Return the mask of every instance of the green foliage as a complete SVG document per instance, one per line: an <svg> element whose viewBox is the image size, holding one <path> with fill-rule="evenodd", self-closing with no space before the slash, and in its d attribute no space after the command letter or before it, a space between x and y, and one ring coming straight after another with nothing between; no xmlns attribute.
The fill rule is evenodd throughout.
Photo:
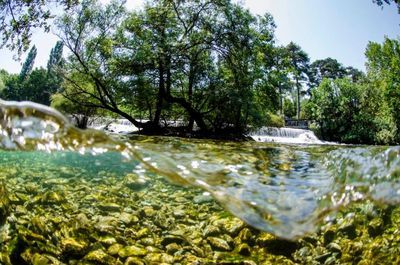
<svg viewBox="0 0 400 265"><path fill-rule="evenodd" d="M368 69L367 77L371 87L373 87L381 97L378 99L381 104L383 110L382 112L386 115L380 116L380 124L385 125L387 133L382 134L387 135L391 133L397 143L400 139L399 133L398 131L400 127L400 111L399 113L400 105L400 40L386 38L383 44L374 43L372 42L367 46L366 55L368 60L367 65L367 71Z"/></svg>
<svg viewBox="0 0 400 265"><path fill-rule="evenodd" d="M311 87L315 87L319 86L324 78L327 78L333 80L339 78L344 78L346 74L346 70L344 66L341 64L335 59L330 58L326 58L326 59L314 61L310 66L310 70L309 74L310 80L310 85Z"/></svg>
<svg viewBox="0 0 400 265"><path fill-rule="evenodd" d="M295 118L296 116L296 105L291 99L287 98L286 97L283 101L283 112L285 117L291 118Z"/></svg>
<svg viewBox="0 0 400 265"><path fill-rule="evenodd" d="M297 104L296 115L299 120L301 116L301 102L302 82L308 81L309 64L310 60L306 52L302 50L300 46L292 42L290 42L286 47L287 56L289 61L289 70L293 77L296 91L296 102Z"/></svg>
<svg viewBox="0 0 400 265"><path fill-rule="evenodd" d="M4 86L0 90L0 96L8 100L25 101L31 101L47 105L50 105L50 98L60 87L62 80L61 76L56 73L54 69L55 64L48 63L53 66L51 71L41 68L33 69L33 66L37 51L35 46L33 46L27 57L19 75L10 75L5 72L0 72L0 86L2 82ZM59 61L63 60L59 57ZM52 55L54 52L52 49Z"/></svg>
<svg viewBox="0 0 400 265"><path fill-rule="evenodd" d="M399 110L400 106L400 41L386 38L383 44L370 42L366 50L367 62L367 76L352 68L346 68L346 78L336 79L331 77L323 79L320 85L312 90L312 96L306 107L306 113L308 117L315 120L318 125L319 132L324 139L343 142L354 143L397 144L400 140L399 132L400 120Z"/></svg>
<svg viewBox="0 0 400 265"><path fill-rule="evenodd" d="M95 1L85 1L59 21L60 35L72 55L65 66L68 71L67 82L73 84L68 93L87 95L79 98L82 104L105 109L131 120L137 127L144 128L149 126L158 127L161 120L179 118L187 122L187 130L192 130L194 121L201 130L214 132L228 130L240 133L244 132L249 124L256 126L262 126L268 112L277 109L278 101L278 94L275 86L271 85L269 78L273 66L271 60L274 49L274 25L272 17L268 14L261 17L254 16L240 5L225 0L175 1L148 1L143 9L127 13L116 3L104 7L97 5ZM88 91L86 86L82 86L69 76L77 72L81 73L81 79L90 83L93 90ZM150 122L145 124L139 122L135 116L142 116L146 115Z"/></svg>
<svg viewBox="0 0 400 265"><path fill-rule="evenodd" d="M8 0L0 1L0 21L1 33L0 48L5 46L12 50L17 50L19 56L30 47L32 31L37 28L42 28L47 32L51 29L48 21L52 19L54 14L50 11L60 6L66 9L78 4L79 0Z"/></svg>
<svg viewBox="0 0 400 265"><path fill-rule="evenodd" d="M285 125L285 121L283 117L272 113L269 113L268 116L268 120L266 124L271 127L284 127Z"/></svg>
<svg viewBox="0 0 400 265"><path fill-rule="evenodd" d="M324 79L323 80L318 88L312 91L312 99L308 105L308 108L311 109L312 115L312 119L316 120L319 124L321 134L324 139L342 142L352 142L353 139L352 134L349 134L355 121L355 116L359 115L360 109L361 90L358 85L353 83L348 79L338 79L334 80Z"/></svg>
<svg viewBox="0 0 400 265"><path fill-rule="evenodd" d="M7 81L10 76L10 74L5 70L1 69L0 72L0 96L2 92L5 88L5 85Z"/></svg>
<svg viewBox="0 0 400 265"><path fill-rule="evenodd" d="M56 72L57 70L57 68L62 67L64 62L63 57L63 47L64 45L62 41L57 41L56 45L52 48L50 54L49 59L47 64L47 68L48 72Z"/></svg>

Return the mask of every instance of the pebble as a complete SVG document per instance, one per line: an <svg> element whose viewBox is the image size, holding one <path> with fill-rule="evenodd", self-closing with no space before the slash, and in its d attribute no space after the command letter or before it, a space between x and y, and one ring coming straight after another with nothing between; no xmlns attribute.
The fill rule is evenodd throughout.
<svg viewBox="0 0 400 265"><path fill-rule="evenodd" d="M210 244L214 249L224 251L230 251L231 249L231 248L228 243L224 240L220 238L214 237L208 237L207 239Z"/></svg>
<svg viewBox="0 0 400 265"><path fill-rule="evenodd" d="M147 254L147 250L143 248L135 246L127 246L119 250L118 255L119 257L124 258L131 256L144 256Z"/></svg>

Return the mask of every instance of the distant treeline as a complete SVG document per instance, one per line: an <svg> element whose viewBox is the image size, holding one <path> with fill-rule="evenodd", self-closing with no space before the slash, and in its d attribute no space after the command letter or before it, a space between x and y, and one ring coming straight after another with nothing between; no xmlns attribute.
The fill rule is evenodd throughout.
<svg viewBox="0 0 400 265"><path fill-rule="evenodd" d="M366 49L367 63L367 73L345 66L331 58L311 62L306 52L293 42L285 46L276 45L274 35L275 25L271 15L255 16L241 5L228 0L208 0L186 1L170 0L148 1L141 10L128 11L124 8L123 1L116 1L104 6L93 0L87 0L68 8L56 22L57 31L61 41L52 49L47 68L33 69L37 48L31 49L19 75L9 74L5 71L0 72L0 94L2 98L13 100L29 100L53 106L66 113L78 114L82 117L113 114L126 118L145 133L163 133L162 120L186 120L183 131L190 133L195 128L206 134L242 134L261 126L282 126L284 117L309 119L314 121L314 128L323 139L345 142L362 143L395 144L399 142L400 112L400 40L386 39L383 44L370 43ZM67 57L63 58L63 46L66 51Z"/></svg>

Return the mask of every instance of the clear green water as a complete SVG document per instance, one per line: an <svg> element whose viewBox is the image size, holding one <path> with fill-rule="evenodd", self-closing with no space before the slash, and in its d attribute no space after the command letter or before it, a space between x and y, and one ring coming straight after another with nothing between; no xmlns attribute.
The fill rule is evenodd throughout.
<svg viewBox="0 0 400 265"><path fill-rule="evenodd" d="M56 264L61 260L86 260L85 265L111 259L103 264L114 264L118 259L127 263L127 256L143 260L146 256L148 264L157 264L163 260L151 262L149 246L162 248L172 244L193 246L205 240L213 250L221 252L238 252L256 262L263 259L252 252L266 247L261 230L283 239L296 240L310 235L324 225L336 225L335 217L355 204L376 205L385 209L390 205L396 206L400 200L400 147L307 146L283 145L252 142L228 142L157 137L114 138L96 131L80 131L71 127L60 114L40 106L0 102L0 185L0 220L3 225L0 231L0 241L4 246L1 262L25 262L29 264ZM109 248L124 241L136 245L139 253L128 255L119 249L114 260ZM250 229L256 238L249 254L238 249L245 240L239 237L244 229ZM220 224L231 239L214 231ZM107 249L107 256L102 257L98 250ZM186 255L181 264L192 264ZM291 257L301 256L300 247ZM175 257L177 252L167 250L168 255ZM398 245L397 234L392 235L392 240ZM203 253L194 256L207 256L206 251L198 247ZM234 233L225 227L238 228ZM164 263L177 263L165 258ZM90 222L90 228L81 228ZM130 229L134 236L128 236Z"/></svg>

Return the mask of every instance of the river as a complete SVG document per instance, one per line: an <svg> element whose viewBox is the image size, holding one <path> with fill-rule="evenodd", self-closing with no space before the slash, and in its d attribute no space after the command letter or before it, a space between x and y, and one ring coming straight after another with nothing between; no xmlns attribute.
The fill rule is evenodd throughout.
<svg viewBox="0 0 400 265"><path fill-rule="evenodd" d="M0 101L0 167L0 264L257 264L308 263L312 261L329 264L381 261L394 264L399 262L400 242L399 222L400 182L400 147L283 144L279 142L236 142L141 136L110 136L100 131L75 129L61 114L49 108L34 104Z"/></svg>

